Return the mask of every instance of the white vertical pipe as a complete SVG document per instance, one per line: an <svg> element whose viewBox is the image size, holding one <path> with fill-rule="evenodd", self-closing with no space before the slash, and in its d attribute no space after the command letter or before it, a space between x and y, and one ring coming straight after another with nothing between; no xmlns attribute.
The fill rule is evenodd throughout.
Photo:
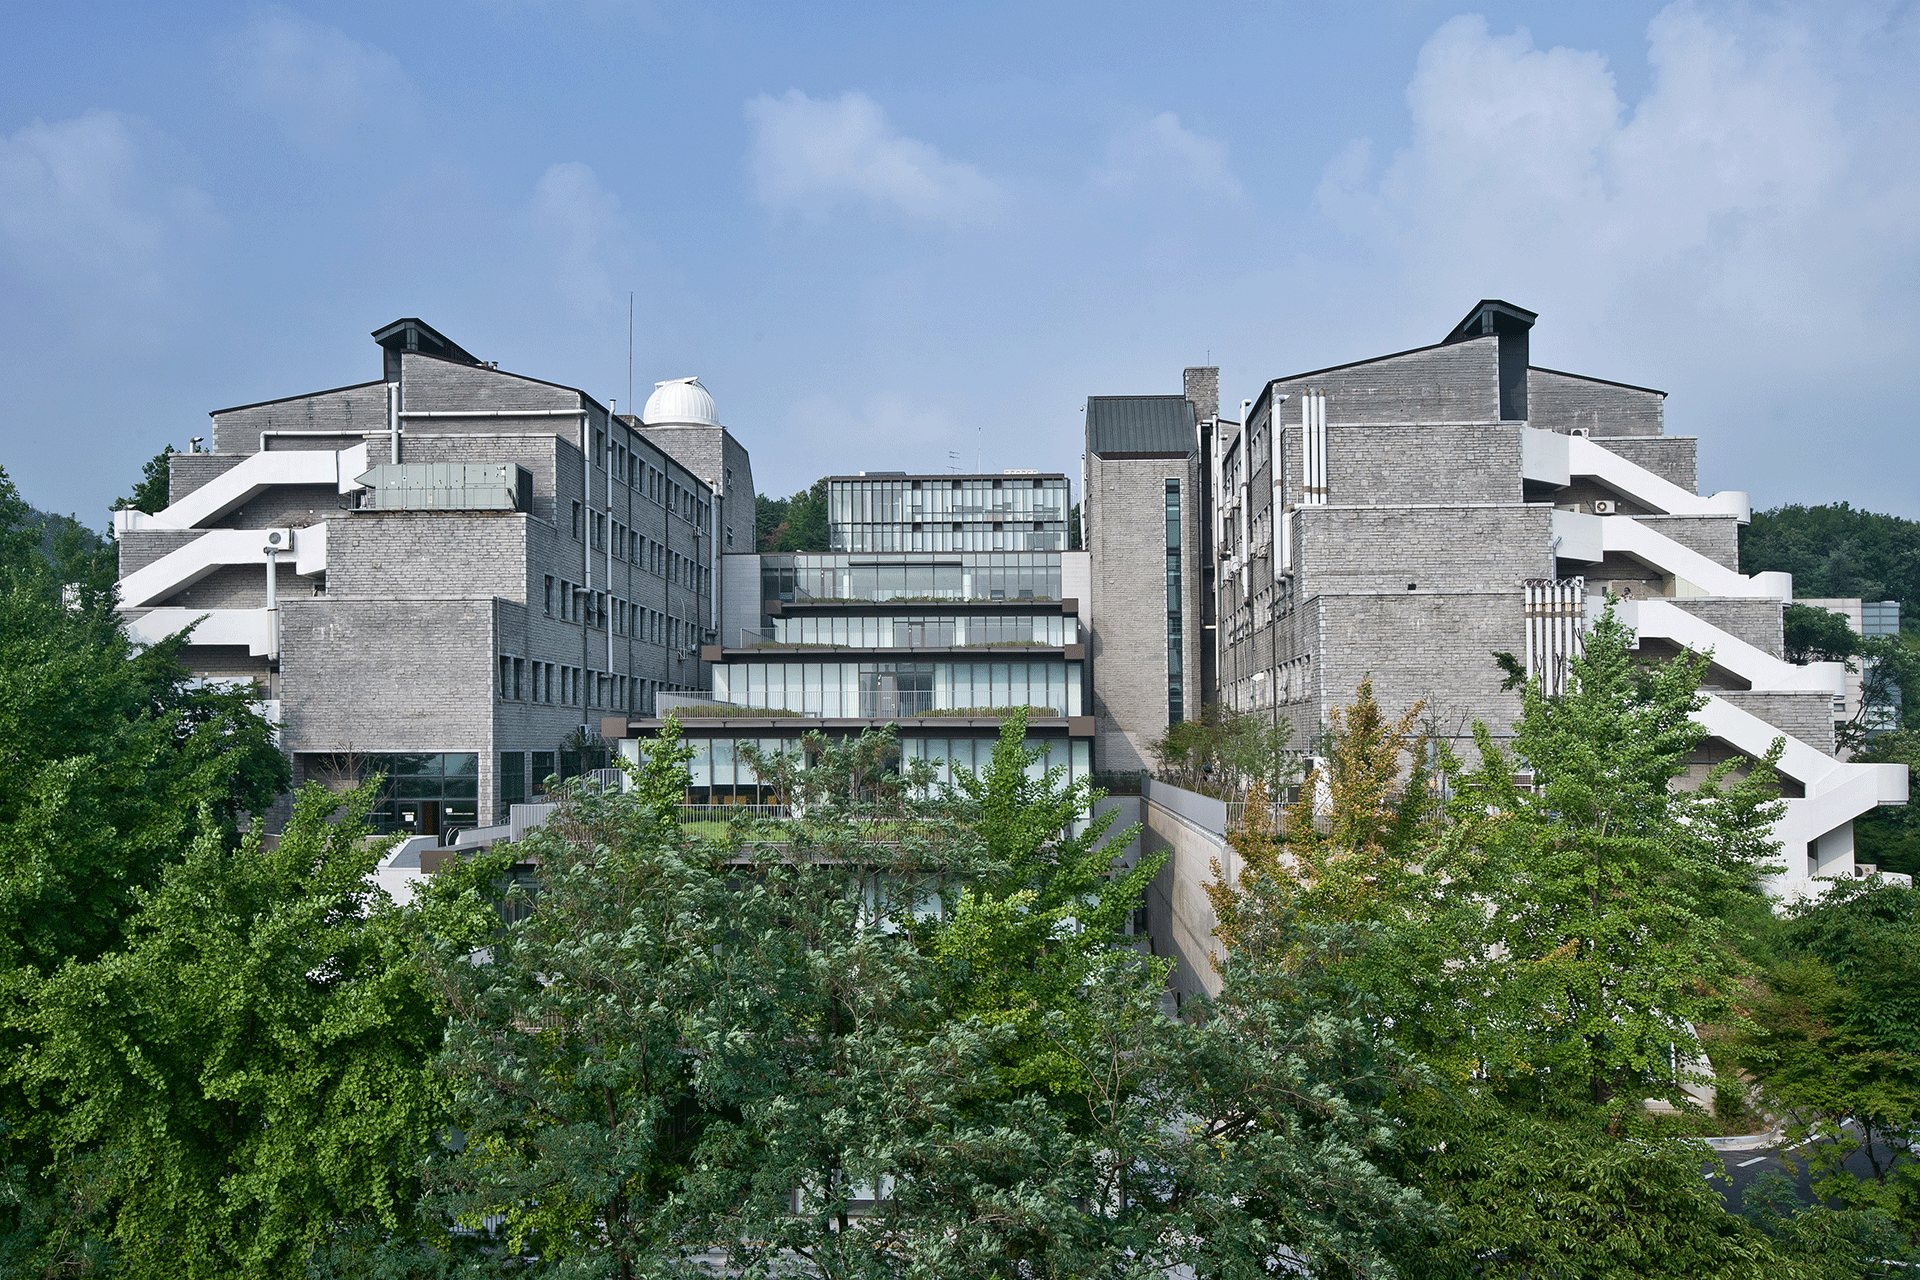
<svg viewBox="0 0 1920 1280"><path fill-rule="evenodd" d="M1270 394L1268 423L1270 454L1270 479L1272 483L1271 530L1275 546L1271 566L1276 580L1290 567L1285 550L1285 483L1283 471L1284 451L1282 445L1285 431L1280 409L1288 397Z"/></svg>
<svg viewBox="0 0 1920 1280"><path fill-rule="evenodd" d="M266 592L269 629L268 646L268 657L277 660L280 655L280 632L277 596L277 558L280 548L270 545L264 549L266 556Z"/></svg>

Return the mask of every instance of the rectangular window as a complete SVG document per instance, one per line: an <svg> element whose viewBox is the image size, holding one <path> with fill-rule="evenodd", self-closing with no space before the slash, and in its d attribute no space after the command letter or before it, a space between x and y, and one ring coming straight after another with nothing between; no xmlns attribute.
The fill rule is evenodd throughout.
<svg viewBox="0 0 1920 1280"><path fill-rule="evenodd" d="M554 776L556 771L556 753L552 751L537 751L529 753L533 796L540 797L546 795L548 779Z"/></svg>
<svg viewBox="0 0 1920 1280"><path fill-rule="evenodd" d="M503 699L508 698L511 685L511 658L501 655L498 659L498 694Z"/></svg>
<svg viewBox="0 0 1920 1280"><path fill-rule="evenodd" d="M596 467L600 465L606 445L605 432L596 430L594 435L593 456L593 463Z"/></svg>
<svg viewBox="0 0 1920 1280"><path fill-rule="evenodd" d="M526 752L501 752L499 758L500 763L497 781L498 801L498 820L504 822L510 819L511 805L526 802L526 780L525 776Z"/></svg>
<svg viewBox="0 0 1920 1280"><path fill-rule="evenodd" d="M554 609L554 598L555 578L551 575L546 575L544 583L544 594L543 599L545 616L552 616Z"/></svg>
<svg viewBox="0 0 1920 1280"><path fill-rule="evenodd" d="M577 541L582 538L582 504L577 500L572 502L571 536Z"/></svg>
<svg viewBox="0 0 1920 1280"><path fill-rule="evenodd" d="M594 599L594 604L596 611L596 618L595 625L597 629L606 630L608 625L608 618L607 595L603 592L596 592Z"/></svg>
<svg viewBox="0 0 1920 1280"><path fill-rule="evenodd" d="M1168 719L1170 724L1180 723L1184 718L1182 581L1180 541L1181 509L1180 481L1168 478L1165 483L1166 529L1166 594L1167 630Z"/></svg>
<svg viewBox="0 0 1920 1280"><path fill-rule="evenodd" d="M523 700L523 683L525 675L525 659L516 656L512 661L512 698L516 700Z"/></svg>

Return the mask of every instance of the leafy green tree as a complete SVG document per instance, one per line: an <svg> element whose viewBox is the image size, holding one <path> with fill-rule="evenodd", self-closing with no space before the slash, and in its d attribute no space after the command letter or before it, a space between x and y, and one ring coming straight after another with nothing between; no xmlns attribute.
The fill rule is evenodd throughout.
<svg viewBox="0 0 1920 1280"><path fill-rule="evenodd" d="M1856 860L1877 866L1884 871L1920 876L1920 805L1911 803L1903 806L1881 806L1855 819ZM1907 764L1911 777L1920 775L1920 725L1874 736L1853 758L1858 761Z"/></svg>
<svg viewBox="0 0 1920 1280"><path fill-rule="evenodd" d="M948 1008L1018 1032L1002 1056L1002 1076L1011 1088L1041 1084L1053 1092L1080 1090L1086 1083L1073 1059L1062 1056L1048 1018L1073 1015L1084 1007L1074 996L1100 954L1126 942L1127 926L1167 854L1139 858L1131 868L1115 866L1116 853L1134 844L1139 826L1113 833L1116 811L1090 817L1101 794L1086 777L1069 783L1065 764L1045 767L1045 750L1026 744L1027 713L1020 710L1004 718L991 762L983 771L957 771L947 806L949 817L979 840L978 860L931 937L930 946L947 964Z"/></svg>
<svg viewBox="0 0 1920 1280"><path fill-rule="evenodd" d="M1294 913L1313 928L1342 930L1329 961L1339 979L1365 993L1423 1077L1388 1102L1406 1137L1391 1170L1450 1214L1448 1230L1405 1236L1392 1251L1401 1274L1420 1276L1791 1274L1783 1247L1723 1210L1684 1134L1643 1118L1642 1099L1662 1096L1684 1106L1692 1022L1727 1016L1740 965L1729 915L1750 901L1768 858L1774 792L1763 760L1742 780L1728 766L1681 790L1700 731L1691 721L1700 666L1688 659L1648 669L1634 662L1631 637L1607 614L1592 632L1562 696L1527 687L1511 754L1478 728L1479 764L1464 773L1420 738L1418 707L1395 719L1376 705L1368 687L1332 724L1322 751L1328 763L1277 827L1255 806L1234 841L1244 863L1236 887L1210 886L1236 958L1259 946L1282 973L1303 961L1276 944L1272 920ZM1443 817L1437 808L1436 773L1454 787Z"/></svg>
<svg viewBox="0 0 1920 1280"><path fill-rule="evenodd" d="M1920 1238L1920 1057L1920 894L1908 887L1871 881L1836 885L1821 899L1796 905L1789 914L1787 958L1769 968L1749 999L1749 1019L1732 1045L1740 1063L1756 1077L1769 1108L1789 1121L1790 1138L1810 1171L1816 1196L1858 1209L1877 1209L1889 1214L1911 1237Z"/></svg>
<svg viewBox="0 0 1920 1280"><path fill-rule="evenodd" d="M120 499L112 505L115 510L130 509L152 514L162 511L170 504L170 457L176 450L169 444L143 466L142 474L129 496Z"/></svg>
<svg viewBox="0 0 1920 1280"><path fill-rule="evenodd" d="M1796 595L1812 598L1848 598L1901 601L1903 617L1920 622L1920 521L1855 509L1845 502L1816 506L1787 505L1753 513L1751 522L1739 530L1739 557L1743 572L1782 571L1793 573Z"/></svg>
<svg viewBox="0 0 1920 1280"><path fill-rule="evenodd" d="M808 837L832 862L802 860L798 839L756 860L749 893L734 901L735 953L761 977L732 984L711 1018L701 1079L741 1118L731 1143L714 1138L696 1184L699 1202L717 1207L701 1236L742 1241L731 1257L744 1274L967 1276L1157 1275L1182 1262L1225 1274L1268 1274L1285 1251L1363 1272L1378 1268L1384 1241L1429 1211L1378 1167L1393 1142L1378 1110L1404 1068L1354 992L1324 981L1325 969L1291 974L1282 988L1233 973L1214 1015L1196 1025L1164 1014L1166 963L1138 956L1119 930L1152 866L1116 875L1098 822L1076 832L1095 793L1043 768L1011 716L990 767L917 811L955 835L934 849L951 909L915 926L906 922L934 903L896 893L885 912L847 864L852 844ZM808 797L806 824L824 822L823 798L884 794L870 785L789 782ZM910 876L892 848L869 848L866 860ZM808 767L862 767L858 749Z"/></svg>
<svg viewBox="0 0 1920 1280"><path fill-rule="evenodd" d="M7 1074L30 1105L29 1131L43 1134L55 1158L54 1180L76 1199L100 1204L97 1232L112 1250L115 1274L171 1277L297 1274L317 1248L359 1229L394 1238L417 1234L415 1169L442 1133L443 1105L430 1065L443 1020L412 957L414 919L371 884L371 873L387 844L367 838L368 788L342 799L315 785L299 795L291 820L273 848L256 831L235 850L208 817L186 860L166 866L153 890L142 893L116 949L20 983L21 1004L9 1021L25 1046ZM484 938L485 922L468 911L464 931ZM439 927L463 922L443 909Z"/></svg>
<svg viewBox="0 0 1920 1280"><path fill-rule="evenodd" d="M1498 1045L1499 1070L1548 1071L1558 1089L1576 1086L1596 1106L1634 1105L1647 1096L1689 1106L1679 1047L1693 1044L1692 1026L1725 1018L1740 964L1724 919L1733 903L1755 892L1775 853L1770 828L1779 811L1771 759L1718 765L1690 788L1679 785L1706 731L1691 719L1704 660L1684 656L1650 667L1634 662L1631 636L1608 609L1587 636L1584 653L1570 663L1568 691L1552 696L1529 684L1510 757L1478 726L1479 766L1457 779L1451 836L1436 852L1435 869L1487 903L1489 936L1524 1014Z"/></svg>
<svg viewBox="0 0 1920 1280"><path fill-rule="evenodd" d="M125 923L166 866L181 861L210 825L230 844L244 816L264 811L285 787L291 771L246 693L230 688L193 688L177 660L180 639L143 649L130 643L113 608L111 575L94 552L46 539L4 472L0 470L0 755L8 766L0 772L0 1177L0 1235L16 1258L50 1251L79 1267L103 1245L96 1225L110 1206L95 1180L56 1176L47 1115L26 1099L21 1078L7 1069L27 1054L25 992L65 963L92 961L120 944Z"/></svg>
<svg viewBox="0 0 1920 1280"><path fill-rule="evenodd" d="M291 771L245 691L225 686L193 688L178 660L179 637L142 650L128 640L108 592L67 581L36 551L37 540L11 482L0 474L0 745L8 767L0 773L0 971L23 963L45 971L69 957L90 958L112 942L139 886L151 884L163 863L182 857L194 838L195 813L204 805L230 838L243 816L263 812L287 786Z"/></svg>
<svg viewBox="0 0 1920 1280"><path fill-rule="evenodd" d="M467 939L452 934L433 941L429 969L451 1016L437 1066L451 1090L459 1150L432 1161L432 1206L472 1229L494 1218L506 1253L561 1274L632 1276L651 1274L676 1251L680 1185L711 1120L696 1093L695 1022L728 965L720 950L734 921L724 851L684 835L677 818L690 756L671 718L626 797L571 784L562 792L563 809L512 855L538 862L535 898L489 949L476 955Z"/></svg>
<svg viewBox="0 0 1920 1280"><path fill-rule="evenodd" d="M1812 662L1849 662L1859 654L1861 637L1842 614L1792 601L1784 607L1783 626L1785 654L1789 661L1801 664Z"/></svg>
<svg viewBox="0 0 1920 1280"><path fill-rule="evenodd" d="M1216 703L1204 706L1200 717L1175 724L1147 748L1157 761L1160 779L1202 794L1230 800L1244 800L1252 786L1259 784L1273 797L1298 776L1299 756L1292 748L1292 725L1285 719L1270 720L1251 713L1234 712Z"/></svg>
<svg viewBox="0 0 1920 1280"><path fill-rule="evenodd" d="M1395 1258L1403 1276L1416 1280L1469 1276L1511 1279L1551 1276L1575 1280L1640 1280L1645 1277L1752 1276L1782 1277L1808 1275L1762 1233L1725 1210L1719 1191L1702 1173L1703 1162L1716 1161L1694 1142L1678 1141L1646 1120L1622 1115L1612 1131L1592 1118L1470 1103L1452 1112L1443 1128L1416 1127L1412 1138L1430 1143L1422 1165L1426 1183L1452 1216L1451 1230L1436 1239L1417 1241Z"/></svg>
<svg viewBox="0 0 1920 1280"><path fill-rule="evenodd" d="M765 495L756 495L756 525L760 540L760 549L765 552L825 552L829 550L829 524L827 506L827 480L823 477L808 488L785 498L771 498Z"/></svg>

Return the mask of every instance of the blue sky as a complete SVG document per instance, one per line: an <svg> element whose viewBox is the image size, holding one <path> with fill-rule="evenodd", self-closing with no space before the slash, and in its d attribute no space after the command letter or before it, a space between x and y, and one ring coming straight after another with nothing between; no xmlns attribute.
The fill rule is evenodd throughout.
<svg viewBox="0 0 1920 1280"><path fill-rule="evenodd" d="M208 409L377 377L369 330L403 314L421 316L485 360L626 402L629 291L635 300L634 383L700 374L772 494L850 469L1029 466L1078 473L1085 395L1177 390L1183 365L1217 362L1230 405L1268 378L1435 341L1482 295L1536 309L1535 362L1670 390L1668 431L1701 436L1701 488L1747 488L1757 503L1840 501L1920 517L1920 74L1920 15L1898 4L1217 5L492 3L465 6L42 5L12 18L0 65L0 458L30 501L95 523L159 447L203 434Z"/></svg>

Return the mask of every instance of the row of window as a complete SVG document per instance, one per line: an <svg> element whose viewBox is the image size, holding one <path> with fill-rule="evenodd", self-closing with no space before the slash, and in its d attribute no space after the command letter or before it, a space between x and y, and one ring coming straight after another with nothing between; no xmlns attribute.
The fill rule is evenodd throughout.
<svg viewBox="0 0 1920 1280"><path fill-rule="evenodd" d="M1012 552L963 555L956 562L906 561L891 563L861 562L848 555L808 553L762 556L762 598L789 601L817 599L846 599L876 601L938 599L1059 599L1061 590L1061 557L1056 554Z"/></svg>
<svg viewBox="0 0 1920 1280"><path fill-rule="evenodd" d="M775 619L773 639L780 643L912 648L1026 643L1053 646L1078 643L1078 618L1056 614L1027 615L862 617L858 616L785 616Z"/></svg>
<svg viewBox="0 0 1920 1280"><path fill-rule="evenodd" d="M740 748L752 745L766 758L798 754L801 745L797 738L766 738L762 739L693 737L686 740L694 754L688 764L690 799L697 803L773 801L775 796L753 793L762 783ZM900 739L900 753L906 759L925 759L935 763L940 783L951 782L956 773L981 771L989 766L999 738L986 736L962 738L921 738L916 736ZM1091 743L1085 740L1028 738L1024 745L1039 756L1026 770L1027 777L1038 779L1048 768L1067 765L1069 782L1090 773ZM718 794L706 792L707 788L719 788Z"/></svg>
<svg viewBox="0 0 1920 1280"><path fill-rule="evenodd" d="M919 552L986 552L1059 551L1067 549L1067 525L1063 522L994 522L990 523L914 523L910 525L833 526L830 539L833 551L855 553Z"/></svg>
<svg viewBox="0 0 1920 1280"><path fill-rule="evenodd" d="M611 626L614 635L629 635L643 642L675 648L690 647L696 643L697 629L685 620L549 575L545 579L543 609L545 615L579 623L591 629L604 630Z"/></svg>
<svg viewBox="0 0 1920 1280"><path fill-rule="evenodd" d="M681 691L683 686L624 675L501 655L498 659L498 695L500 700L633 711L650 711L655 693Z"/></svg>
<svg viewBox="0 0 1920 1280"><path fill-rule="evenodd" d="M498 695L502 700L521 701L560 705L579 705L582 685L582 670L570 666L502 655L498 659Z"/></svg>
<svg viewBox="0 0 1920 1280"><path fill-rule="evenodd" d="M780 709L813 716L884 718L913 716L935 711L985 707L1032 706L1050 708L1055 715L1082 715L1080 662L983 662L979 663L839 662L785 662L717 664L713 667L714 698L746 707Z"/></svg>
<svg viewBox="0 0 1920 1280"><path fill-rule="evenodd" d="M1166 479L1165 484L1165 537L1167 637L1168 714L1170 724L1180 723L1184 717L1182 590L1181 571L1181 495L1179 479Z"/></svg>
<svg viewBox="0 0 1920 1280"><path fill-rule="evenodd" d="M624 484L641 497L665 508L703 530L708 528L712 507L694 491L681 485L661 470L643 461L635 452L616 440L612 445L610 473L613 479ZM597 469L602 468L608 446L605 431L595 431L592 464Z"/></svg>
<svg viewBox="0 0 1920 1280"><path fill-rule="evenodd" d="M1050 479L1030 478L927 480L887 480L870 479L830 481L828 499L830 524L888 523L953 513L1005 513L1065 521L1068 504L1067 480L1062 476Z"/></svg>
<svg viewBox="0 0 1920 1280"><path fill-rule="evenodd" d="M641 535L635 530L601 512L583 513L580 502L575 502L573 535L578 540L583 517L591 524L590 545L593 550L611 550L613 557L677 584L711 595L711 571L697 561Z"/></svg>

